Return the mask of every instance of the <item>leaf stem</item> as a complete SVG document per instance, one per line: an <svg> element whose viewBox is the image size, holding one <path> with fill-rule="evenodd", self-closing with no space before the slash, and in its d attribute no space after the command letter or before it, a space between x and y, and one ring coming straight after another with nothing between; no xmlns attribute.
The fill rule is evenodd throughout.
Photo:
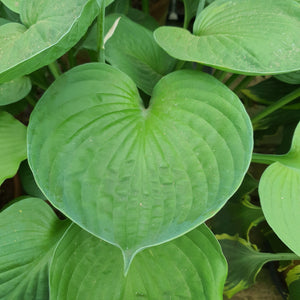
<svg viewBox="0 0 300 300"><path fill-rule="evenodd" d="M252 124L255 124L260 120L277 110L281 108L285 105L300 97L300 88L297 88L297 89L286 95L280 99L276 102L269 106L253 118L252 119Z"/></svg>
<svg viewBox="0 0 300 300"><path fill-rule="evenodd" d="M280 160L285 155L277 155L269 154L253 153L252 156L252 160L250 160L254 163L266 164L269 165Z"/></svg>
<svg viewBox="0 0 300 300"><path fill-rule="evenodd" d="M175 66L175 70L179 70L182 69L183 65L184 67L185 61L179 60L178 60Z"/></svg>
<svg viewBox="0 0 300 300"><path fill-rule="evenodd" d="M75 53L74 49L70 49L67 54L68 58L69 66L69 68L73 68L76 64Z"/></svg>
<svg viewBox="0 0 300 300"><path fill-rule="evenodd" d="M225 83L228 87L241 75L237 74L232 74L225 82Z"/></svg>
<svg viewBox="0 0 300 300"><path fill-rule="evenodd" d="M36 81L36 80L31 78L31 82L35 85L41 89L45 91L45 89L46 91L48 87L42 83L38 81Z"/></svg>
<svg viewBox="0 0 300 300"><path fill-rule="evenodd" d="M300 257L293 253L274 253L273 256L274 254L274 259L272 259L272 261L279 260L277 261L290 260L300 260Z"/></svg>
<svg viewBox="0 0 300 300"><path fill-rule="evenodd" d="M28 95L25 97L25 98L28 103L33 107L35 107L36 103L36 101L32 96Z"/></svg>
<svg viewBox="0 0 300 300"><path fill-rule="evenodd" d="M99 14L97 18L97 37L98 35L97 45L98 61L104 63L105 63L105 58L104 39L104 29L105 11L105 1L102 1L101 4L100 11L99 9Z"/></svg>
<svg viewBox="0 0 300 300"><path fill-rule="evenodd" d="M55 61L51 63L48 66L49 69L51 73L55 79L58 79L62 73L57 62Z"/></svg>
<svg viewBox="0 0 300 300"><path fill-rule="evenodd" d="M220 70L216 70L214 74L214 77L218 79L219 81L223 81L226 76L228 73L225 71Z"/></svg>
<svg viewBox="0 0 300 300"><path fill-rule="evenodd" d="M234 92L237 93L242 89L248 86L250 83L255 77L256 76L245 76L238 85L234 88Z"/></svg>
<svg viewBox="0 0 300 300"><path fill-rule="evenodd" d="M142 9L145 14L149 14L149 0L142 0Z"/></svg>

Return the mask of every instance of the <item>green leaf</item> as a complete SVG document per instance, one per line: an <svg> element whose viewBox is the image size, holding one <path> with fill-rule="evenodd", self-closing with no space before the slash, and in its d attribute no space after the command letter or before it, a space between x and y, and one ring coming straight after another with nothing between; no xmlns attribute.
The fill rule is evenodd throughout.
<svg viewBox="0 0 300 300"><path fill-rule="evenodd" d="M211 219L211 228L215 234L219 234L226 233L232 235L239 234L239 236L245 238L249 241L249 234L250 230L264 220L264 216L260 207L253 205L250 201L250 196L248 195L254 188L254 179L250 175L246 175L242 184L237 192L233 196L226 204L218 214Z"/></svg>
<svg viewBox="0 0 300 300"><path fill-rule="evenodd" d="M35 181L32 173L30 169L27 161L23 161L20 166L19 170L19 174L22 186L24 191L29 195L33 197L36 197L45 200L47 200L45 196L40 190L37 185Z"/></svg>
<svg viewBox="0 0 300 300"><path fill-rule="evenodd" d="M292 0L270 0L266 1L256 0L217 0L203 10L197 17L194 24L193 35L188 31L180 28L170 27L160 27L154 33L155 38L161 47L172 56L181 60L194 61L223 70L241 74L254 75L284 73L300 70L300 38L300 5Z"/></svg>
<svg viewBox="0 0 300 300"><path fill-rule="evenodd" d="M282 241L293 251L300 256L300 244L299 235L300 221L299 217L300 205L300 122L295 131L291 149L286 155L276 156L277 162L274 163L266 169L261 178L259 185L259 194L263 211L268 223Z"/></svg>
<svg viewBox="0 0 300 300"><path fill-rule="evenodd" d="M244 94L252 100L264 104L271 104L277 101L281 98L290 93L298 88L298 86L285 83L280 81L273 77L270 78L259 83L255 85L242 90L243 95ZM285 106L285 108L295 109L300 107L299 101L295 100L290 104Z"/></svg>
<svg viewBox="0 0 300 300"><path fill-rule="evenodd" d="M157 21L151 16L148 14L144 13L144 12L137 9L131 8L130 8L128 12L127 17L129 18L136 23L137 23L143 26L151 31L154 31L157 27L158 29L159 25Z"/></svg>
<svg viewBox="0 0 300 300"><path fill-rule="evenodd" d="M249 118L237 96L225 86L208 74L189 70L184 70L172 73L161 79L154 89L149 108L145 109L138 94L137 88L127 75L107 64L93 63L77 67L61 76L46 92L35 107L29 124L28 141L29 164L33 172L35 179L42 191L52 203L56 207L82 227L99 237L122 248L127 266L136 253L146 247L160 244L177 237L193 229L215 214L239 186L248 168L252 152L252 129Z"/></svg>
<svg viewBox="0 0 300 300"><path fill-rule="evenodd" d="M141 298L150 299L222 299L223 288L227 272L227 266L220 247L211 231L204 225L181 237L171 242L145 250L137 255L125 279L122 270L122 256L118 249L98 239L74 224L66 233L56 249L50 269L50 287L51 299L93 299L137 299Z"/></svg>
<svg viewBox="0 0 300 300"><path fill-rule="evenodd" d="M288 286L289 292L289 300L298 300L300 297L300 265L296 265L295 267L288 271L286 278L286 282Z"/></svg>
<svg viewBox="0 0 300 300"><path fill-rule="evenodd" d="M284 260L299 259L293 253L266 253L258 252L255 246L237 236L230 236L226 234L217 235L217 236L228 263L228 276L225 284L224 293L229 299L238 292L251 286L255 281L257 275L264 264L271 261Z"/></svg>
<svg viewBox="0 0 300 300"><path fill-rule="evenodd" d="M20 12L20 10L21 2L25 0L1 0L2 4L3 3L12 11L19 14Z"/></svg>
<svg viewBox="0 0 300 300"><path fill-rule="evenodd" d="M184 1L184 7L185 11L184 16L184 28L187 28L192 18L196 16L196 14L201 12L204 7L205 3L205 0L182 0L183 3Z"/></svg>
<svg viewBox="0 0 300 300"><path fill-rule="evenodd" d="M1 18L0 16L0 26L10 22L10 21L4 18Z"/></svg>
<svg viewBox="0 0 300 300"><path fill-rule="evenodd" d="M298 71L285 74L278 75L275 77L281 81L291 84L300 84L300 70Z"/></svg>
<svg viewBox="0 0 300 300"><path fill-rule="evenodd" d="M19 14L16 13L12 11L3 4L0 1L0 17L1 17L10 21L15 22L20 22L20 18Z"/></svg>
<svg viewBox="0 0 300 300"><path fill-rule="evenodd" d="M61 56L79 41L97 14L99 8L95 0L66 0L62 1L58 0L24 0L21 4L21 18L25 26L17 23L11 23L0 26L0 83L14 79L30 73L50 63Z"/></svg>
<svg viewBox="0 0 300 300"><path fill-rule="evenodd" d="M27 155L26 150L26 127L7 112L0 111L0 186L5 179L9 178L14 176L22 160L26 159Z"/></svg>
<svg viewBox="0 0 300 300"><path fill-rule="evenodd" d="M35 198L28 198L11 205L0 214L0 299L17 299L46 300L49 298L48 273L49 262L52 256L57 243L66 229L69 225L69 221L60 221L50 207L42 200Z"/></svg>
<svg viewBox="0 0 300 300"><path fill-rule="evenodd" d="M150 96L156 83L165 75L172 71L175 65L175 60L163 51L157 44L154 39L151 31L123 16L122 16L116 29L112 37L107 42L105 45L105 53L107 61L121 70L131 77L138 87L142 89L146 93ZM110 29L119 15L110 15L105 19L106 32Z"/></svg>
<svg viewBox="0 0 300 300"><path fill-rule="evenodd" d="M0 84L0 106L5 105L16 102L22 99L29 94L29 93L31 89L31 82L29 78L27 77L22 77Z"/></svg>
<svg viewBox="0 0 300 300"><path fill-rule="evenodd" d="M127 14L128 11L130 7L130 1L128 0L114 0L112 4L108 6L106 11L108 15L109 14L115 13L122 14Z"/></svg>

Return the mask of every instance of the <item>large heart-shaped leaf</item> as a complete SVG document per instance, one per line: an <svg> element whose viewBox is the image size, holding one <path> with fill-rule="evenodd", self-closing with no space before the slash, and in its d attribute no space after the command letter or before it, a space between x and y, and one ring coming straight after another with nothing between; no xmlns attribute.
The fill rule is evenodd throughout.
<svg viewBox="0 0 300 300"><path fill-rule="evenodd" d="M96 1L92 0L25 0L21 2L21 19L24 25L17 23L10 23L0 26L0 83L11 80L30 73L39 68L50 63L62 55L72 47L82 37L97 14L99 9Z"/></svg>
<svg viewBox="0 0 300 300"><path fill-rule="evenodd" d="M213 300L222 299L223 288L227 273L227 265L221 249L214 236L204 224L188 234L168 243L145 250L137 255L126 277L123 276L122 255L118 249L98 239L75 225L72 225L59 244L53 258L50 270L50 291L51 299L62 299L66 300L81 299L87 299L91 300L106 299L122 300L127 299L209 299Z"/></svg>
<svg viewBox="0 0 300 300"><path fill-rule="evenodd" d="M265 170L259 184L259 194L263 211L268 223L283 242L293 251L300 256L300 241L299 237L300 223L299 215L300 207L300 123L299 123L294 134L291 150L285 155L276 157L277 162L274 163Z"/></svg>
<svg viewBox="0 0 300 300"><path fill-rule="evenodd" d="M293 0L270 0L266 1L256 0L217 0L202 11L197 17L194 24L193 34L184 29L172 27L159 27L154 34L156 39L161 47L172 56L182 60L193 61L212 66L220 69L237 73L254 75L283 73L300 70L300 5Z"/></svg>
<svg viewBox="0 0 300 300"><path fill-rule="evenodd" d="M81 226L101 238L122 248L126 263L142 248L166 242L191 230L215 214L239 186L248 167L252 150L252 128L248 116L236 95L220 82L209 75L201 72L185 70L172 73L161 79L154 89L149 108L145 110L136 87L130 78L120 71L108 65L96 63L77 67L60 77L48 90L39 101L32 114L29 126L28 143L29 163L39 186L48 199L59 209Z"/></svg>
<svg viewBox="0 0 300 300"><path fill-rule="evenodd" d="M7 112L0 111L0 186L4 180L13 176L14 176L22 160L23 160L27 157L26 148L26 127Z"/></svg>
<svg viewBox="0 0 300 300"><path fill-rule="evenodd" d="M22 99L26 96L27 96L31 89L31 82L29 78L27 77L22 77L0 84L0 106L5 105L16 102Z"/></svg>
<svg viewBox="0 0 300 300"><path fill-rule="evenodd" d="M225 284L224 293L229 299L236 293L251 286L255 281L257 275L264 264L271 261L292 260L300 259L294 253L264 253L257 250L255 246L237 236L230 236L226 234L217 235L217 236L228 263L228 276Z"/></svg>
<svg viewBox="0 0 300 300"><path fill-rule="evenodd" d="M0 299L17 299L46 300L49 298L48 275L49 262L52 256L57 243L66 229L70 225L70 221L60 221L56 216L52 209L42 200L35 198L27 198L12 205L0 213Z"/></svg>

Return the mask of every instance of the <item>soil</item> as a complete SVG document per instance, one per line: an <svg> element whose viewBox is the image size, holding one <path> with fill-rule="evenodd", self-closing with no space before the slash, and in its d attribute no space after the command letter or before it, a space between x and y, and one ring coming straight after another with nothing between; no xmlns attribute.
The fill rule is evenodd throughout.
<svg viewBox="0 0 300 300"><path fill-rule="evenodd" d="M284 299L280 294L271 279L269 273L267 269L262 269L257 278L257 280L255 284L251 287L238 293L231 298L231 300L282 300Z"/></svg>

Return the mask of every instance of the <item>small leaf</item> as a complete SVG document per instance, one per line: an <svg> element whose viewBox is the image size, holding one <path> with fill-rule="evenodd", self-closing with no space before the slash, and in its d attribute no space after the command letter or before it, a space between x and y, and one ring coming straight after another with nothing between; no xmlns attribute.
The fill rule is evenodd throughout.
<svg viewBox="0 0 300 300"><path fill-rule="evenodd" d="M255 75L285 73L300 70L300 64L300 5L293 0L276 0L272 1L250 0L217 0L203 10L197 17L194 24L193 35L188 30L172 27L160 27L154 33L155 38L161 47L172 56L180 60L193 61L227 71L242 74Z"/></svg>
<svg viewBox="0 0 300 300"><path fill-rule="evenodd" d="M6 112L0 110L0 186L5 179L9 178L14 176L22 160L26 159L27 155L26 150L26 127L12 116Z"/></svg>
<svg viewBox="0 0 300 300"><path fill-rule="evenodd" d="M122 270L122 259L120 251L116 248L98 239L75 225L72 225L64 236L56 250L50 269L50 289L51 299L87 299L91 300L106 299L137 299L141 298L150 299L222 299L223 287L227 272L227 266L219 245L210 230L204 225L181 237L171 242L145 250L137 255L125 279Z"/></svg>
<svg viewBox="0 0 300 300"><path fill-rule="evenodd" d="M150 96L156 83L165 75L172 71L175 65L175 60L163 51L157 44L154 39L151 31L123 16L122 16L117 27L112 36L105 45L105 53L107 61L121 70L131 77L138 87L142 89L146 93ZM106 31L111 27L119 15L109 15L105 21Z"/></svg>
<svg viewBox="0 0 300 300"><path fill-rule="evenodd" d="M228 276L225 284L224 293L229 299L238 292L251 286L255 281L257 275L264 264L270 261L284 260L299 259L293 253L266 253L258 252L255 247L245 240L240 238L237 236L230 236L226 234L217 235L217 236L228 263Z"/></svg>
<svg viewBox="0 0 300 300"><path fill-rule="evenodd" d="M56 207L82 227L97 236L121 248L127 263L143 248L163 243L179 236L193 229L215 214L220 209L239 186L248 168L252 153L252 127L248 116L238 97L224 85L209 75L198 71L184 70L172 73L161 79L154 89L149 108L145 109L139 96L136 86L126 74L106 64L94 63L77 67L62 75L47 91L36 105L29 124L28 141L29 164L32 170L36 181L44 194Z"/></svg>
<svg viewBox="0 0 300 300"><path fill-rule="evenodd" d="M29 94L29 93L31 89L31 82L29 78L27 77L22 77L0 84L0 106L5 105L16 102L22 99Z"/></svg>
<svg viewBox="0 0 300 300"><path fill-rule="evenodd" d="M286 281L289 291L289 300L298 300L300 297L300 265L297 265L290 270L289 270L286 277Z"/></svg>
<svg viewBox="0 0 300 300"><path fill-rule="evenodd" d="M5 5L12 11L19 14L20 12L20 8L21 4L20 3L25 0L2 0L0 1L4 3L4 5Z"/></svg>
<svg viewBox="0 0 300 300"><path fill-rule="evenodd" d="M48 275L48 270L49 262L52 256L57 243L66 229L70 225L69 221L60 221L50 207L42 200L35 198L27 198L11 205L0 214L0 299L17 299L46 300L49 298Z"/></svg>
<svg viewBox="0 0 300 300"><path fill-rule="evenodd" d="M0 27L0 83L6 82L32 72L52 62L62 55L78 42L94 19L99 9L96 1L92 0L34 0L28 1L25 0L21 2L21 18L24 25L16 23L8 23Z"/></svg>
<svg viewBox="0 0 300 300"><path fill-rule="evenodd" d="M300 122L295 131L291 150L285 155L277 156L278 160L266 169L261 178L259 185L259 194L263 211L268 223L282 241L293 251L298 255L300 255L300 242L299 238L300 222L299 216L300 206Z"/></svg>
<svg viewBox="0 0 300 300"><path fill-rule="evenodd" d="M40 190L37 185L35 181L32 173L30 169L27 161L23 161L20 166L19 170L19 174L22 186L24 191L29 195L33 197L36 197L45 200L47 200L45 196Z"/></svg>

